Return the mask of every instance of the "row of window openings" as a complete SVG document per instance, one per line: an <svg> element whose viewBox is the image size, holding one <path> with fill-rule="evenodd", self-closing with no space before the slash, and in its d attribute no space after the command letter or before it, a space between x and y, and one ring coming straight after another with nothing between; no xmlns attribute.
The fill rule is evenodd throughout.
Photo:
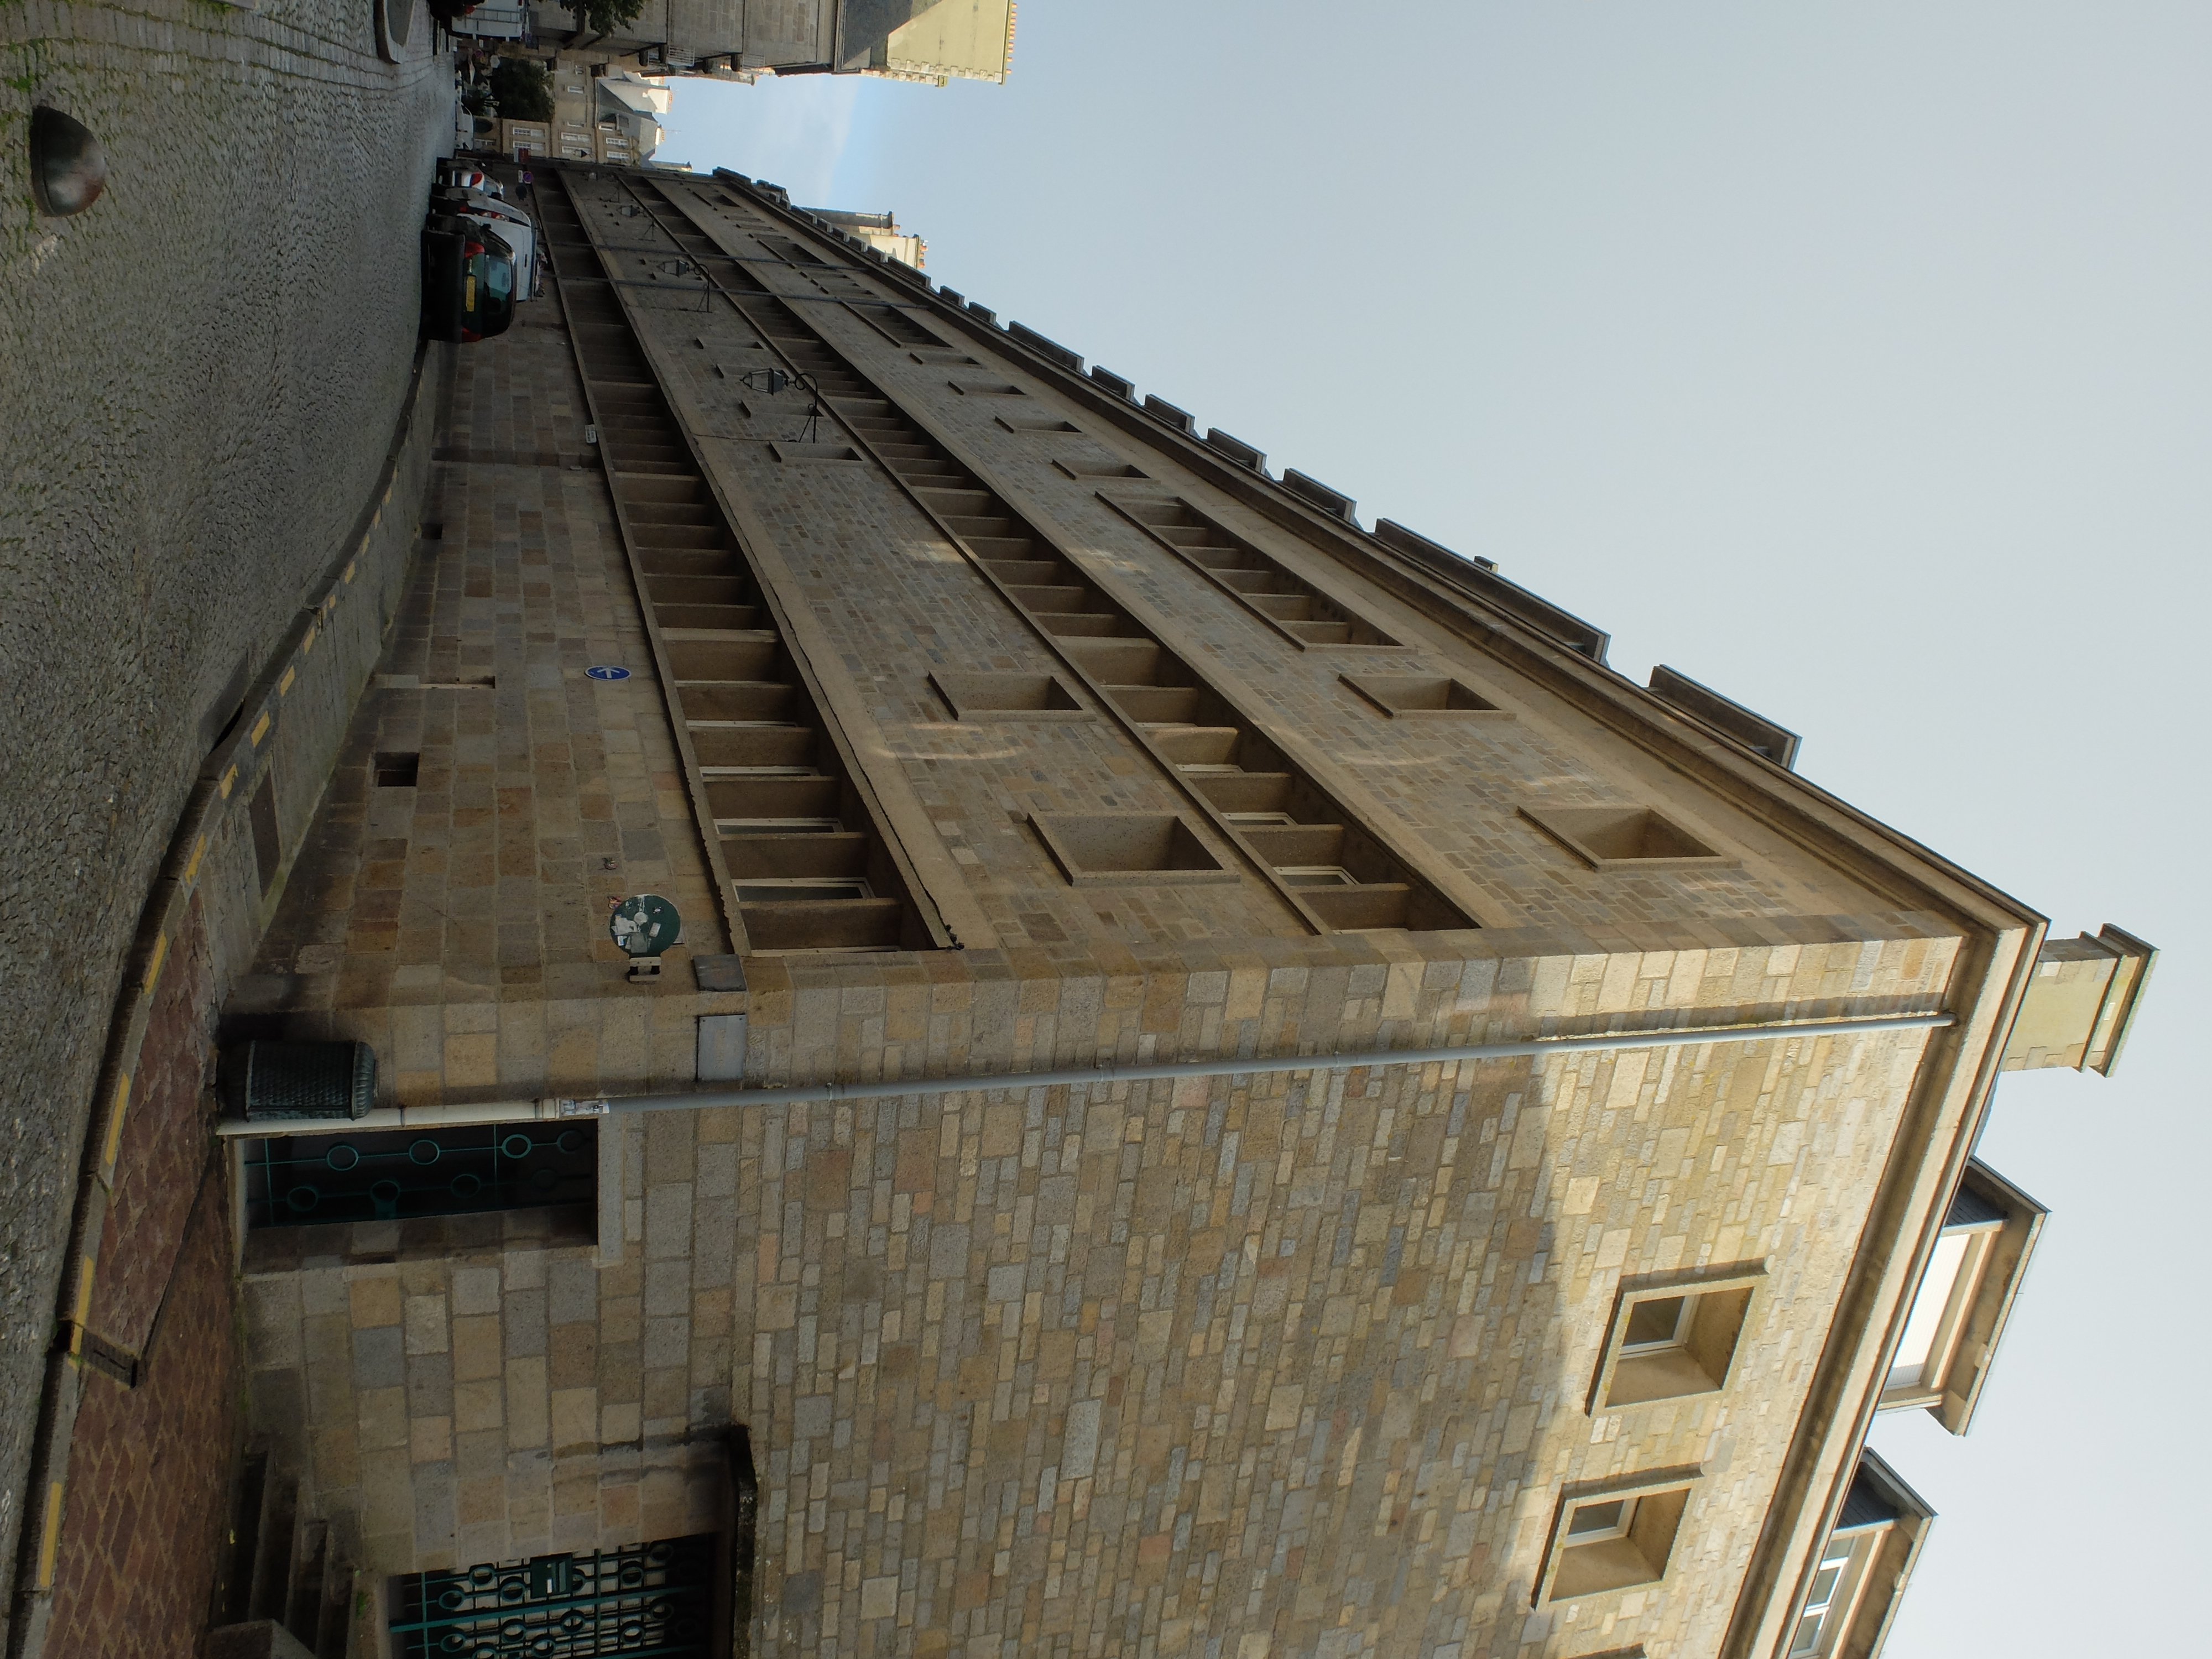
<svg viewBox="0 0 2212 1659"><path fill-rule="evenodd" d="M1598 1498L1571 1506L1561 1530L1559 1556L1550 1576L1548 1600L1559 1601L1655 1583L1663 1577L1692 1488L1686 1485L1656 1492ZM1885 1521L1831 1533L1790 1630L1786 1659L1826 1659L1839 1650L1869 1575L1869 1569L1892 1523Z"/></svg>

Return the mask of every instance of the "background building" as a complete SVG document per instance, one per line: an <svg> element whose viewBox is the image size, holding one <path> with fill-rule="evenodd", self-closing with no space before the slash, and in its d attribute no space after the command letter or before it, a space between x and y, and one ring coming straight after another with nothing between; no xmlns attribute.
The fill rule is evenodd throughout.
<svg viewBox="0 0 2212 1659"><path fill-rule="evenodd" d="M1004 82L1010 63L1015 21L1013 0L647 0L639 16L614 34L599 34L581 27L576 15L562 7L541 3L530 6L531 32L539 42L612 58L641 54L672 70L726 76L760 72L864 74L944 84L952 77Z"/></svg>
<svg viewBox="0 0 2212 1659"><path fill-rule="evenodd" d="M927 244L918 234L900 231L893 212L877 214L817 208L799 210L827 226L847 234L890 258L918 270L925 268Z"/></svg>

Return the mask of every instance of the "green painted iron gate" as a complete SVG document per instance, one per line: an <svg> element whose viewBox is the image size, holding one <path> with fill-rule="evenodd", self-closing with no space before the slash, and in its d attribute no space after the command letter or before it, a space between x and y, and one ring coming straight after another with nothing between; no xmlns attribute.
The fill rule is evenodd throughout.
<svg viewBox="0 0 2212 1659"><path fill-rule="evenodd" d="M399 1580L399 1605L391 1627L398 1659L709 1659L716 1539L702 1534L614 1550L536 1557L530 1560L407 1576Z"/></svg>

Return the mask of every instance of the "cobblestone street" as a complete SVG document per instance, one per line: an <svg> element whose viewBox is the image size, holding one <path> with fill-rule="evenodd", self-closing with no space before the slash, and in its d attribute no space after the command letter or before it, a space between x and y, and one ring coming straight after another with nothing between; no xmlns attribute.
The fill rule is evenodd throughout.
<svg viewBox="0 0 2212 1659"><path fill-rule="evenodd" d="M90 1107L132 940L179 814L211 744L325 568L365 520L410 375L417 301L417 225L433 158L451 146L453 76L418 9L402 63L380 58L370 0L270 0L258 11L174 0L103 9L33 0L0 13L0 445L8 469L0 530L0 1561L15 1562L41 1376ZM162 1237L118 1295L155 1296L178 1263L168 1317L175 1352L154 1357L139 1416L104 1462L172 1474L183 1446L225 1458L237 1399L229 1352L227 1228L217 1206L191 1205L200 1174L198 1146L176 1169L137 1168L115 1200ZM75 116L100 138L112 169L106 196L77 218L39 217L26 186L28 112L43 104ZM206 1526L209 1492L173 1492ZM116 1524L88 1511L72 1527Z"/></svg>

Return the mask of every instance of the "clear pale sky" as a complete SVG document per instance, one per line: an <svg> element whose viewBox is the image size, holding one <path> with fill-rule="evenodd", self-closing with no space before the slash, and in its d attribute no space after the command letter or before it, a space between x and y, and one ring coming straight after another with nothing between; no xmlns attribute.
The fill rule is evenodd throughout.
<svg viewBox="0 0 2212 1659"><path fill-rule="evenodd" d="M2054 1211L1970 1437L1954 1440L1918 1413L1881 1419L1873 1443L1940 1512L1887 1659L2200 1652L2212 1344L2199 1190L2212 1153L2204 1083L2185 1052L2207 984L2205 562L2212 499L2212 7L2131 0L1868 0L1346 3L1028 0L1006 86L920 87L816 76L749 88L681 81L660 156L774 179L806 204L895 211L928 241L927 271L1296 467L1508 574L1613 632L1613 662L1638 678L1663 659L1805 733L1802 772L2045 911L2063 936L2111 921L2166 948L2119 1074L2039 1073L2002 1082L1981 1155Z"/></svg>

